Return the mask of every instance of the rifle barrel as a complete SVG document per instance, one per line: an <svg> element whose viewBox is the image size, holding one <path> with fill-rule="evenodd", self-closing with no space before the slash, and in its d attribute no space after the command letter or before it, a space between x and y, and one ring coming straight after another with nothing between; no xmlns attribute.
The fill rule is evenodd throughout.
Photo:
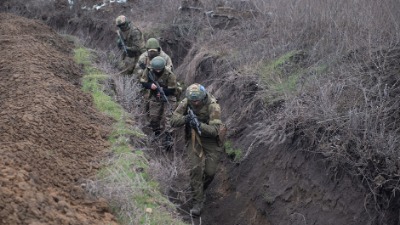
<svg viewBox="0 0 400 225"><path fill-rule="evenodd" d="M127 54L128 54L127 48L121 34L120 35L120 31L118 29L117 33L121 43L123 47L124 52Z"/></svg>

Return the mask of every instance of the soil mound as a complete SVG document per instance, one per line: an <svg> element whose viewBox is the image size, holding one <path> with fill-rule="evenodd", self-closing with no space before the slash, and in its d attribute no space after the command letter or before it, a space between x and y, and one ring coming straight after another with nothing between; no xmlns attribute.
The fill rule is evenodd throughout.
<svg viewBox="0 0 400 225"><path fill-rule="evenodd" d="M89 198L83 189L84 179L92 177L100 166L100 158L105 156L108 145L105 139L108 131L105 125L111 121L95 110L90 96L79 89L80 68L72 60L72 45L50 28L40 23L10 14L0 14L0 88L0 224L115 224L115 218L110 214L107 204L102 200Z"/></svg>

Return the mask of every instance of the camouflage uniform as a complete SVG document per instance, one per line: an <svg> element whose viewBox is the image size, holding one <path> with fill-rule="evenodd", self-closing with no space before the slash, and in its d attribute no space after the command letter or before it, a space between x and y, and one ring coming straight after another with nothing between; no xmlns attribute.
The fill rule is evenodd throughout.
<svg viewBox="0 0 400 225"><path fill-rule="evenodd" d="M146 43L146 51L141 54L137 63L135 67L135 75L136 73L139 79L141 75L142 74L144 69L149 67L152 59L158 56L161 56L165 61L166 62L165 67L171 71L173 71L173 66L172 61L169 55L167 54L162 50L158 40L155 38L149 38Z"/></svg>
<svg viewBox="0 0 400 225"><path fill-rule="evenodd" d="M190 175L191 179L190 183L193 191L194 208L198 207L200 213L204 199L204 191L212 181L216 172L220 156L223 151L222 143L219 139L220 128L224 126L221 120L221 109L216 99L208 91L202 105L198 107L191 106L190 101L186 98L181 101L174 112L171 119L171 125L174 127L179 127L186 124L186 129L187 141L186 146L190 160L191 168ZM200 122L201 135L198 135L187 123L186 119L189 105Z"/></svg>
<svg viewBox="0 0 400 225"><path fill-rule="evenodd" d="M127 50L126 54L124 50L122 56L122 62L120 66L119 64L119 69L126 75L131 75L133 72L136 64L141 54L146 51L145 46L143 35L141 31L136 27L128 21L125 22L128 23L128 28L125 30L119 29L118 31L122 38ZM120 38L118 37L117 43L120 48L123 49L122 42Z"/></svg>
<svg viewBox="0 0 400 225"><path fill-rule="evenodd" d="M135 72L134 72L139 79L137 80L139 80L145 69L150 67L150 63L151 59L149 56L149 52L147 51L143 53L140 56L135 68ZM149 90L143 89L142 89L141 93L143 108L141 109L145 111L140 113L147 115L148 117L147 113L149 110L149 97L150 93ZM166 68L170 71L172 71L172 67L173 67L171 58L165 52L161 50L159 54L159 56L160 56L165 59L166 63Z"/></svg>
<svg viewBox="0 0 400 225"><path fill-rule="evenodd" d="M151 58L149 57L149 53L150 52L146 51L145 52L141 54L136 65L135 70L136 70L135 74L137 74L139 78L145 69L149 67L150 65ZM160 56L165 59L166 63L166 68L171 71L172 71L173 67L172 61L169 55L167 54L162 50L160 50L159 56Z"/></svg>
<svg viewBox="0 0 400 225"><path fill-rule="evenodd" d="M150 89L149 104L149 112L150 126L157 137L160 134L162 129L161 124L162 121L165 121L164 130L166 132L171 132L170 119L172 112L176 104L175 90L177 84L176 79L176 75L172 72L169 69L165 68L160 75L155 74L154 78L159 84L163 89L168 99L169 103L163 102L161 98L156 95L158 94L157 90L151 90L150 86L152 82L150 80L148 76L150 71L154 69L146 68L141 76L140 81L145 89Z"/></svg>

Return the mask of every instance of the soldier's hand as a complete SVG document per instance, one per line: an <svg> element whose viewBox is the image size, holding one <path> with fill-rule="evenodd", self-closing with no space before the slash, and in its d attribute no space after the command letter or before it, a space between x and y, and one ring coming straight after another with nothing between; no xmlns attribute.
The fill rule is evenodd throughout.
<svg viewBox="0 0 400 225"><path fill-rule="evenodd" d="M191 120L190 123L190 127L194 129L197 129L197 125L195 120ZM200 124L199 123L199 125L200 125Z"/></svg>
<svg viewBox="0 0 400 225"><path fill-rule="evenodd" d="M151 85L151 90L156 90L157 88L157 87L153 82Z"/></svg>

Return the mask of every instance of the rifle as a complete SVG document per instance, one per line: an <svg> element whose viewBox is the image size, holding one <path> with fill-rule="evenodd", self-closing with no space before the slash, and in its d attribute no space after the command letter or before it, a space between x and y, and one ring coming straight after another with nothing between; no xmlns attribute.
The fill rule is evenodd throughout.
<svg viewBox="0 0 400 225"><path fill-rule="evenodd" d="M195 129L196 132L200 135L201 135L200 122L199 122L197 117L194 113L192 109L189 106L188 109L188 113L190 120L190 124L193 129Z"/></svg>
<svg viewBox="0 0 400 225"><path fill-rule="evenodd" d="M117 30L118 37L125 53L126 53L127 56L128 54L127 48L121 35L119 30Z"/></svg>
<svg viewBox="0 0 400 225"><path fill-rule="evenodd" d="M149 67L148 70L148 77L152 83L153 82L157 87L157 90L160 94L164 103L165 101L168 105L169 103L167 96L166 97L165 93L156 80L155 82L155 78L153 73Z"/></svg>

